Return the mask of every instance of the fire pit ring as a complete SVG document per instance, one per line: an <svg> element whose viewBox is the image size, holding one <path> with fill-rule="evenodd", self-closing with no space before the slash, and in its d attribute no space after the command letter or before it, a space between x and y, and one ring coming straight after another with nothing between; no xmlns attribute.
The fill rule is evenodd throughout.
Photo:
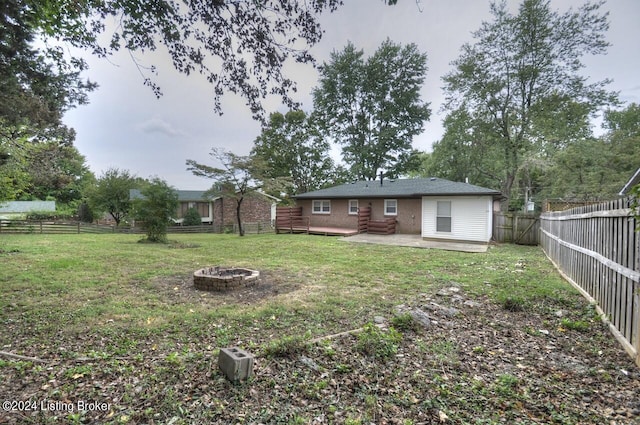
<svg viewBox="0 0 640 425"><path fill-rule="evenodd" d="M223 292L249 287L257 284L260 275L259 271L244 268L212 266L201 269L194 272L193 279L195 288L201 290Z"/></svg>

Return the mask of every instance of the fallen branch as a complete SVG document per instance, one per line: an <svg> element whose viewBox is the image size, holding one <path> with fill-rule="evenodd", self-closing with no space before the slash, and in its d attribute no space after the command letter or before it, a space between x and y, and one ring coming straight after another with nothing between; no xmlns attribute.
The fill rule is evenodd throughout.
<svg viewBox="0 0 640 425"><path fill-rule="evenodd" d="M349 335L354 335L360 333L365 330L363 329L365 328L359 328L330 335L315 338L309 341L313 344L320 342L324 340L329 340ZM384 328L384 324L376 324L374 325L380 328Z"/></svg>
<svg viewBox="0 0 640 425"><path fill-rule="evenodd" d="M0 356L8 357L11 358L19 360L34 362L41 363L47 363L47 361L34 357L20 355L8 352L2 351L0 351Z"/></svg>

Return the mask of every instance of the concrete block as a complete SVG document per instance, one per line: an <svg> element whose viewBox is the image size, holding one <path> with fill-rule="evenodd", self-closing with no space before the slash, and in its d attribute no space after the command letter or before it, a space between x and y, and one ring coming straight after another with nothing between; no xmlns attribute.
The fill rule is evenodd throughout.
<svg viewBox="0 0 640 425"><path fill-rule="evenodd" d="M249 379L253 374L254 356L248 352L237 347L221 348L220 350L218 364L221 370L230 381L234 382Z"/></svg>

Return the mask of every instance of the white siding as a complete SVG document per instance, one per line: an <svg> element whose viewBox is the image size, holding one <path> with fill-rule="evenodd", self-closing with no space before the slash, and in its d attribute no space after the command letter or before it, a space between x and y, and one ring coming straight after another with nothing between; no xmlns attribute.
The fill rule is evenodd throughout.
<svg viewBox="0 0 640 425"><path fill-rule="evenodd" d="M422 237L426 238L482 242L490 242L492 231L492 200L491 196L461 196L459 197L422 197ZM436 232L436 223L437 201L451 201L451 232Z"/></svg>

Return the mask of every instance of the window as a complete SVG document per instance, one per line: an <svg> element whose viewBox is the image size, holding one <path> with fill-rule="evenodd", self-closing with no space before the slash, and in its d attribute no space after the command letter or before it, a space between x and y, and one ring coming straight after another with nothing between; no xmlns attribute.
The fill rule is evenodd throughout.
<svg viewBox="0 0 640 425"><path fill-rule="evenodd" d="M330 214L331 212L331 205L329 200L314 200L312 204L312 210L313 214Z"/></svg>
<svg viewBox="0 0 640 425"><path fill-rule="evenodd" d="M196 207L199 213L202 218L208 218L210 215L210 206L209 202L198 202Z"/></svg>
<svg viewBox="0 0 640 425"><path fill-rule="evenodd" d="M436 232L451 232L451 201L437 201L436 227Z"/></svg>
<svg viewBox="0 0 640 425"><path fill-rule="evenodd" d="M353 215L357 214L358 212L358 200L349 200L349 203L348 214Z"/></svg>
<svg viewBox="0 0 640 425"><path fill-rule="evenodd" d="M384 214L387 215L393 215L393 216L397 215L397 200L393 199L385 199L384 202Z"/></svg>

